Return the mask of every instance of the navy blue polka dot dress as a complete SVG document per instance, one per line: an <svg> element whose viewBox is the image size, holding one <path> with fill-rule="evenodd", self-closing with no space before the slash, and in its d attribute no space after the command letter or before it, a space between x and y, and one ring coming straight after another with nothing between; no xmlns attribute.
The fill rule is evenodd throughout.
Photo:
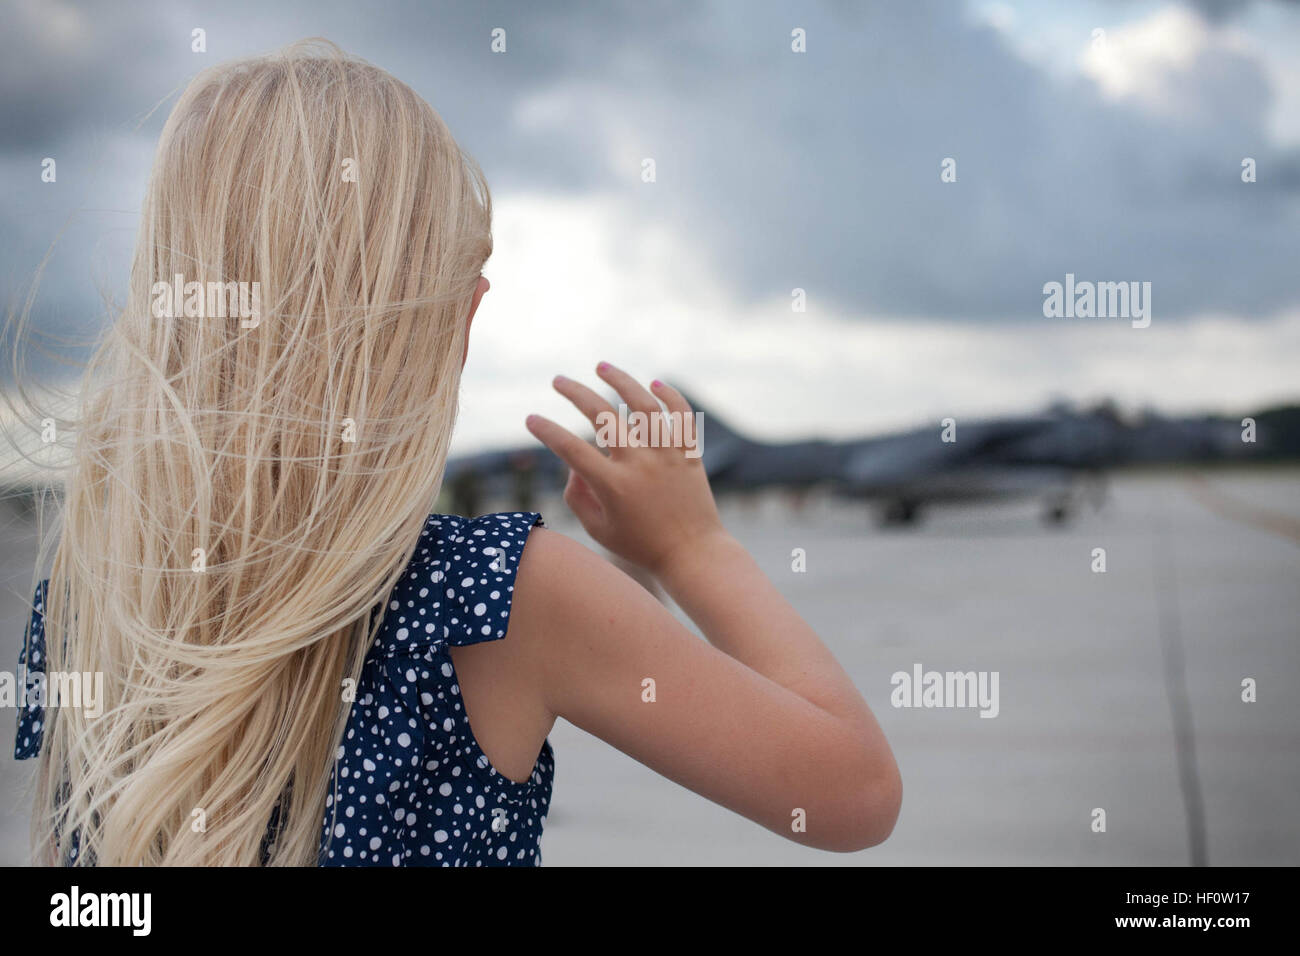
<svg viewBox="0 0 1300 956"><path fill-rule="evenodd" d="M544 744L528 781L516 783L497 772L479 746L469 725L449 648L505 638L516 572L529 531L542 522L539 513L495 513L472 519L431 514L404 575L392 592L378 635L364 662L349 720L336 757L332 791L325 808L319 861L322 866L473 866L540 865L539 843L551 795L554 761L549 741ZM28 686L44 672L43 583L35 599L29 642L19 661ZM14 756L21 759L39 754L44 714L33 702L20 711Z"/></svg>

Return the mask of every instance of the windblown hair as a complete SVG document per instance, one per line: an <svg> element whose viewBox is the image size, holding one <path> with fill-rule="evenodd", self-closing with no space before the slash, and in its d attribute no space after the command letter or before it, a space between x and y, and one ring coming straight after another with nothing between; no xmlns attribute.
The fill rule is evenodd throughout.
<svg viewBox="0 0 1300 956"><path fill-rule="evenodd" d="M184 92L164 127L146 197L127 296L86 371L46 609L47 669L103 673L105 706L97 718L67 705L49 713L39 762L33 844L39 862L109 865L309 865L317 862L332 772L362 660L438 493L456 412L467 317L482 267L491 250L489 194L481 173L427 103L397 79L323 41L303 41L276 54L220 65L199 75ZM258 320L188 314L181 299L159 318L155 283L259 283Z"/></svg>

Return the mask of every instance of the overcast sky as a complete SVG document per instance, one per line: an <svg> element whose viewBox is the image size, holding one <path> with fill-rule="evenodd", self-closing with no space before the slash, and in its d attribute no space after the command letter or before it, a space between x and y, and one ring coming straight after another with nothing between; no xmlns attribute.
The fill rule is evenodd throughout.
<svg viewBox="0 0 1300 956"><path fill-rule="evenodd" d="M601 358L684 385L761 436L862 433L957 416L1028 410L1054 397L1154 405L1169 411L1236 410L1297 397L1300 309L1300 6L1261 2L552 3L309 2L104 4L3 0L0 36L0 285L11 306L58 237L34 310L42 329L91 336L104 318L101 294L121 295L153 147L176 92L203 66L321 34L400 77L425 97L484 168L494 191L496 251L485 272L494 284L474 326L458 448L528 441L521 420L530 410L562 415L547 383L556 372L585 377ZM1044 282L1078 280L1151 282L1152 326L1138 330L1122 319L1045 319ZM41 159L57 159L57 183L41 183ZM190 52L192 29L206 30L207 53ZM506 53L491 52L491 30L506 30ZM806 30L807 52L791 52L792 29ZM807 312L791 311L793 288L806 289ZM956 160L956 183L940 181L944 158ZM1242 183L1241 162L1254 159L1258 181ZM656 182L641 181L643 159L655 159Z"/></svg>

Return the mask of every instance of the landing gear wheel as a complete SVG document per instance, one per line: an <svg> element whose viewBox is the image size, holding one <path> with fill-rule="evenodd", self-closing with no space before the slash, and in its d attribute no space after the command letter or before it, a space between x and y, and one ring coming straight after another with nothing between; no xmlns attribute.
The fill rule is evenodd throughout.
<svg viewBox="0 0 1300 956"><path fill-rule="evenodd" d="M907 500L896 500L888 503L882 511L880 520L883 526L906 526L916 524L919 518L919 503Z"/></svg>

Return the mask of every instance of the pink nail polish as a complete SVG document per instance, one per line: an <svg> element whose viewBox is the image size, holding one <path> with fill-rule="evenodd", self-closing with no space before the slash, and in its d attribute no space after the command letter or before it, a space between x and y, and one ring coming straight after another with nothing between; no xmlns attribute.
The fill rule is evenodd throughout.
<svg viewBox="0 0 1300 956"><path fill-rule="evenodd" d="M663 387L663 383L657 379L652 381L651 386L656 389Z"/></svg>
<svg viewBox="0 0 1300 956"><path fill-rule="evenodd" d="M597 370L602 372L606 370L610 367L610 363L602 361L597 365Z"/></svg>

